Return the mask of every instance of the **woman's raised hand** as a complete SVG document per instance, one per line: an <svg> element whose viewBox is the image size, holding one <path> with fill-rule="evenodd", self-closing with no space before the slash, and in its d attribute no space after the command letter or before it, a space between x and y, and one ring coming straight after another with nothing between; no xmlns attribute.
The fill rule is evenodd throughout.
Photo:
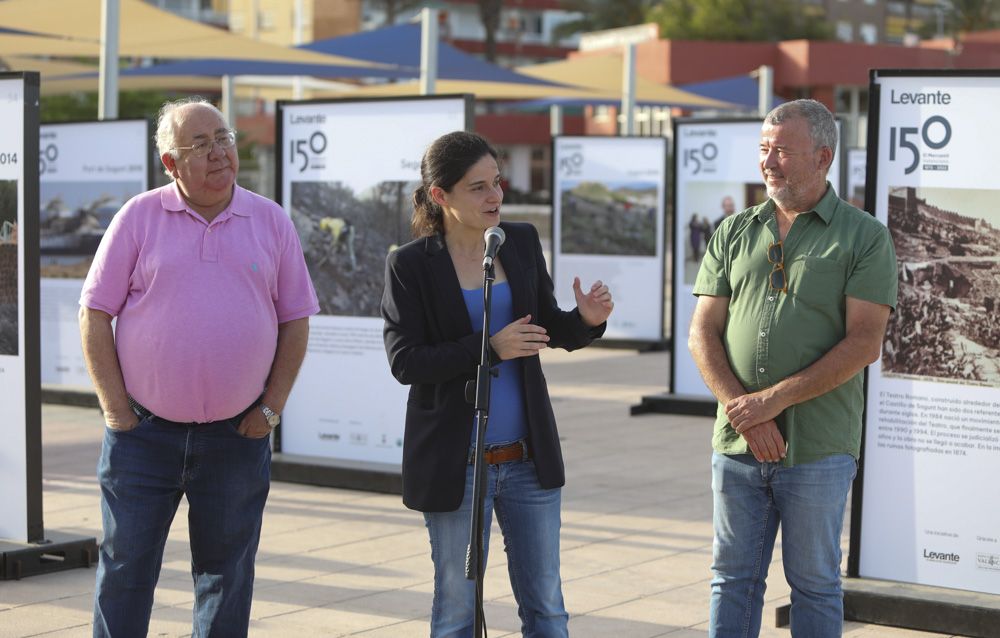
<svg viewBox="0 0 1000 638"><path fill-rule="evenodd" d="M588 293L584 294L581 288L579 277L574 277L573 290L576 298L578 310L583 321L590 327L595 327L605 322L608 318L614 306L609 288L599 280L593 283Z"/></svg>

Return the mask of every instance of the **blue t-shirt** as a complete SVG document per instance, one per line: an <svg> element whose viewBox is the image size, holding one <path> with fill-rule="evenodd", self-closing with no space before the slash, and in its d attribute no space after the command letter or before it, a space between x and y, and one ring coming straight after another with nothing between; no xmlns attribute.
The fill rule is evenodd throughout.
<svg viewBox="0 0 1000 638"><path fill-rule="evenodd" d="M523 387L523 369L521 357L503 361L498 365L499 376L492 378L489 411L485 442L489 444L513 442L527 437L527 423ZM493 284L492 292L490 324L490 335L494 335L514 320L511 291L507 281ZM476 329L482 326L483 310L483 289L468 290L462 289L463 295L472 325Z"/></svg>

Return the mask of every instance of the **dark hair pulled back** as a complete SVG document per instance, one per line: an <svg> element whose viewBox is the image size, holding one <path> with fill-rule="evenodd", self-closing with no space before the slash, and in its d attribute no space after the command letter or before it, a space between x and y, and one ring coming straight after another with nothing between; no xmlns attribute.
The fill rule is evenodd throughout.
<svg viewBox="0 0 1000 638"><path fill-rule="evenodd" d="M485 138L475 133L463 131L457 131L443 135L436 139L425 152L421 161L421 184L413 193L412 199L414 210L411 222L411 227L414 237L424 237L444 232L443 211L430 195L430 187L437 186L448 192L460 181L470 168L488 154L498 160L498 153Z"/></svg>

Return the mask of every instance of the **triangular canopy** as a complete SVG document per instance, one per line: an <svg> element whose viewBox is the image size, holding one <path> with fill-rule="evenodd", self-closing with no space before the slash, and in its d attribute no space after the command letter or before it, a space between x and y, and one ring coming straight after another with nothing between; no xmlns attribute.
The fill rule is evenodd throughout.
<svg viewBox="0 0 1000 638"><path fill-rule="evenodd" d="M0 60L9 69L17 71L35 71L40 73L42 79L40 89L43 96L56 95L79 91L84 92L97 90L96 66L86 64L57 60L46 60L35 58L15 56L3 56ZM168 87L161 78L121 78L118 86L122 90L167 89L182 90L186 92L206 91L217 92L220 86L218 79L201 77L171 77Z"/></svg>
<svg viewBox="0 0 1000 638"><path fill-rule="evenodd" d="M420 30L417 24L404 24L315 42L298 48L340 60L342 54L354 59L366 59L379 67L348 67L336 65L283 62L264 59L250 60L219 58L196 59L121 70L120 76L220 76L224 75L289 76L310 76L323 78L374 77L402 79L414 79L420 76ZM489 63L440 41L438 55L438 77L443 79L514 83L536 86L552 86L550 82L523 75Z"/></svg>
<svg viewBox="0 0 1000 638"><path fill-rule="evenodd" d="M594 91L578 87L567 87L555 85L545 85L504 82L481 82L461 80L438 80L435 84L435 93L440 94L473 94L479 100L522 100L561 97L585 100L595 95ZM365 86L337 94L348 97L385 97L418 95L420 91L417 81Z"/></svg>
<svg viewBox="0 0 1000 638"><path fill-rule="evenodd" d="M222 57L233 59L245 59L371 67L373 63L336 56L331 56L253 40L166 12L139 0L120 0L119 53L124 56L149 57L176 59ZM12 51L0 44L0 53L18 54L77 55L97 56L99 52L101 0L5 0L0 3L0 23L7 29L60 36L68 40L42 39L38 42L22 41L27 47ZM1 34L2 39L31 37L17 34ZM43 49L46 40L50 46Z"/></svg>
<svg viewBox="0 0 1000 638"><path fill-rule="evenodd" d="M584 87L606 97L621 96L623 84L623 55L617 53L613 54L581 56L561 61L518 67L517 72L553 82L571 86ZM669 85L654 82L636 75L636 103L660 104L688 108L732 109L733 105L728 103L694 94Z"/></svg>
<svg viewBox="0 0 1000 638"><path fill-rule="evenodd" d="M19 56L26 55L98 57L99 53L99 45L88 41L81 41L53 36L41 36L10 33L0 33L0 55L14 55ZM0 2L0 8L2 10L4 2Z"/></svg>
<svg viewBox="0 0 1000 638"><path fill-rule="evenodd" d="M703 96L724 101L751 109L756 109L759 104L759 85L758 80L750 75L745 74L737 76L702 82L686 84L679 87L683 90ZM783 100L777 95L772 95L772 105L782 104Z"/></svg>
<svg viewBox="0 0 1000 638"><path fill-rule="evenodd" d="M136 67L119 70L120 77L136 77L195 76L210 77L255 75L260 76L310 76L322 78L358 78L371 77L386 78L413 77L409 70L392 67L367 67L288 62L277 62L266 60L254 60L205 58L158 64L146 67Z"/></svg>
<svg viewBox="0 0 1000 638"><path fill-rule="evenodd" d="M406 23L308 43L298 48L333 55L338 55L411 69L411 74L398 76L413 78L419 77L421 38L420 24ZM552 83L543 79L528 77L464 52L443 41L438 44L437 78L452 80L469 80L479 82L498 82L547 85Z"/></svg>

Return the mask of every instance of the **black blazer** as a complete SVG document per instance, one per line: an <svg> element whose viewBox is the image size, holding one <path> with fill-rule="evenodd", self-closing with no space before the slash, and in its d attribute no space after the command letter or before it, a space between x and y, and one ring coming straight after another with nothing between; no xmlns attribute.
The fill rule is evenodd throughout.
<svg viewBox="0 0 1000 638"><path fill-rule="evenodd" d="M402 466L403 500L407 507L424 512L453 511L459 507L464 493L467 457L473 434L474 407L465 400L465 382L474 379L482 345L482 331L473 331L454 266L441 234L417 239L392 252L387 258L386 281L381 306L384 322L384 341L392 373L400 383L411 386L406 411ZM546 328L550 339L548 346L573 350L584 346L603 334L606 324L592 329L585 325L576 309L568 312L558 309L535 227L522 223L501 223L507 235L499 255L511 289L514 318L530 314L533 322ZM556 424L538 355L522 358L528 434L540 483L545 488L561 487L566 481Z"/></svg>

